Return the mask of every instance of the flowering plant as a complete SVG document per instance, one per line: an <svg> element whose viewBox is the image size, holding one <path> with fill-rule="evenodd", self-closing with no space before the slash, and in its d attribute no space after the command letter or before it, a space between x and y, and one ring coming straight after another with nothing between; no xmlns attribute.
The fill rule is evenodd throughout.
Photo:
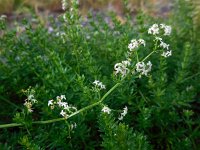
<svg viewBox="0 0 200 150"><path fill-rule="evenodd" d="M65 12L57 18L50 19L48 28L36 18L32 21L24 21L11 29L6 26L6 17L2 16L0 20L0 68L0 85L1 115L0 126L1 130L0 149L96 149L122 150L133 149L198 149L200 136L199 127L199 95L199 46L197 30L188 28L194 24L191 18L179 13L189 5L182 5L177 7L180 12L174 12L177 18L169 18L168 23L164 24L165 20L156 20L142 13L138 14L136 18L131 18L130 14L125 15L125 23L120 23L113 14L109 17L109 22L101 15L90 15L85 19L79 15L79 3L75 0L62 0L62 8ZM179 26L179 23L186 26Z"/></svg>

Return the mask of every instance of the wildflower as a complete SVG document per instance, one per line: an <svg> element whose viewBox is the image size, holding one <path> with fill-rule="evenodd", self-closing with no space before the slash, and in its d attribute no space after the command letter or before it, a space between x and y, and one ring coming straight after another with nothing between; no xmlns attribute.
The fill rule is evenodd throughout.
<svg viewBox="0 0 200 150"><path fill-rule="evenodd" d="M165 50L165 47L168 51L169 47L169 44L167 44L162 41L160 41L160 47L164 48Z"/></svg>
<svg viewBox="0 0 200 150"><path fill-rule="evenodd" d="M127 74L129 73L129 69L126 67L130 66L130 61L126 60L124 61L123 61L120 63L115 64L114 68L115 72L115 74L119 74L118 73L122 74L122 78L123 77Z"/></svg>
<svg viewBox="0 0 200 150"><path fill-rule="evenodd" d="M48 102L48 106L54 105L53 104L53 100L49 100Z"/></svg>
<svg viewBox="0 0 200 150"><path fill-rule="evenodd" d="M127 106L125 106L122 113L121 113L119 118L117 119L122 120L123 120L123 119L126 115L128 111L128 110Z"/></svg>
<svg viewBox="0 0 200 150"><path fill-rule="evenodd" d="M143 39L139 39L138 42L145 47L145 41Z"/></svg>
<svg viewBox="0 0 200 150"><path fill-rule="evenodd" d="M172 51L171 50L169 51L163 52L161 55L161 56L166 57L168 57L172 55Z"/></svg>
<svg viewBox="0 0 200 150"><path fill-rule="evenodd" d="M139 44L137 40L133 39L132 41L131 39L131 43L128 45L129 50L132 51L134 50L132 49L138 48Z"/></svg>
<svg viewBox="0 0 200 150"><path fill-rule="evenodd" d="M102 110L102 112L109 114L110 114L111 110L109 107L105 106L104 106Z"/></svg>
<svg viewBox="0 0 200 150"><path fill-rule="evenodd" d="M24 105L27 109L29 113L30 111L30 113L34 111L33 110L32 107L34 103L37 103L37 101L34 97L34 95L35 91L29 87L27 90L23 90L23 92L27 95L27 99L25 99L25 101Z"/></svg>
<svg viewBox="0 0 200 150"><path fill-rule="evenodd" d="M60 115L61 115L65 118L67 118L70 114L75 112L76 110L77 112L77 108L69 105L68 104L67 102L63 102L63 100L67 100L66 99L65 95L61 95L56 97L56 99L55 103L53 99L48 101L48 107L49 105L51 109L55 109L53 108L57 106L62 109L60 113Z"/></svg>
<svg viewBox="0 0 200 150"><path fill-rule="evenodd" d="M60 99L57 103L59 107L62 107L63 105L63 103Z"/></svg>
<svg viewBox="0 0 200 150"><path fill-rule="evenodd" d="M139 40L134 39L132 40L131 41L131 42L128 46L129 50L132 51L136 48L137 48L141 45L145 46L145 41L143 39L139 39Z"/></svg>
<svg viewBox="0 0 200 150"><path fill-rule="evenodd" d="M33 112L32 107L32 103L28 101L25 101L24 105L25 105L29 113L30 111L30 113Z"/></svg>
<svg viewBox="0 0 200 150"><path fill-rule="evenodd" d="M67 115L65 111L61 110L60 115L61 115L65 118L67 118L68 115Z"/></svg>
<svg viewBox="0 0 200 150"><path fill-rule="evenodd" d="M162 40L162 38L156 36L155 39L161 42Z"/></svg>
<svg viewBox="0 0 200 150"><path fill-rule="evenodd" d="M62 101L63 99L66 100L66 99L65 95L61 95L60 97Z"/></svg>
<svg viewBox="0 0 200 150"><path fill-rule="evenodd" d="M100 89L98 90L106 89L106 86L101 82L97 80L96 79L93 83L95 86L95 88Z"/></svg>
<svg viewBox="0 0 200 150"><path fill-rule="evenodd" d="M140 75L144 75L147 76L148 72L150 72L152 67L152 64L149 60L147 64L146 64L143 62L138 62L136 65L136 71L140 73L142 74Z"/></svg>
<svg viewBox="0 0 200 150"><path fill-rule="evenodd" d="M172 31L171 26L168 26L164 24L160 24L160 26L164 31L164 35L170 35L171 33L171 29Z"/></svg>
<svg viewBox="0 0 200 150"><path fill-rule="evenodd" d="M65 10L66 10L67 6L67 4L66 0L62 0L61 3L62 1L62 9Z"/></svg>
<svg viewBox="0 0 200 150"><path fill-rule="evenodd" d="M154 35L159 34L159 28L158 24L153 24L148 30L148 34L150 34Z"/></svg>

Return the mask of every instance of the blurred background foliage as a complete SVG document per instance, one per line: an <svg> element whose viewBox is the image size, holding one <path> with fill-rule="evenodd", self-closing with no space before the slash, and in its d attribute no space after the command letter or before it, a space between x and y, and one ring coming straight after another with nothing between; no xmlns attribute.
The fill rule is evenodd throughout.
<svg viewBox="0 0 200 150"><path fill-rule="evenodd" d="M32 8L36 10L36 11L41 10L56 11L60 11L61 9L61 0L0 0L0 13L2 13L11 14L13 11L22 12L27 8ZM80 5L80 9L82 13L85 13L89 10L112 10L118 13L118 14L122 14L123 12L123 4L122 0L79 0ZM151 12L153 14L159 10L157 9L162 9L162 12L165 12L169 10L171 0L158 0L160 1L154 0L129 0L129 6L134 13L140 9Z"/></svg>

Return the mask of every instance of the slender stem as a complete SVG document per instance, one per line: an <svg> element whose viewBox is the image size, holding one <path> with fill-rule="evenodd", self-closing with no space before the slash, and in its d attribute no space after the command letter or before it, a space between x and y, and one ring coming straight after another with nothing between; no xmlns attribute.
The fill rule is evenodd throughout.
<svg viewBox="0 0 200 150"><path fill-rule="evenodd" d="M99 101L95 103L85 107L75 112L70 115L69 115L67 119L68 119L82 112L94 107L95 106L96 106L103 102L104 99L113 91L122 83L118 83L116 84L102 97ZM41 121L35 121L31 123L33 124L47 124L56 122L66 120L65 118L58 118L49 120ZM0 125L0 128L6 128L13 127L22 126L25 124L16 123L12 123L10 124L6 124Z"/></svg>
<svg viewBox="0 0 200 150"><path fill-rule="evenodd" d="M135 53L136 53L136 57L138 63L139 61L139 59L137 49Z"/></svg>
<svg viewBox="0 0 200 150"><path fill-rule="evenodd" d="M143 58L142 62L149 58L155 51L152 51L152 52L148 54L145 58Z"/></svg>

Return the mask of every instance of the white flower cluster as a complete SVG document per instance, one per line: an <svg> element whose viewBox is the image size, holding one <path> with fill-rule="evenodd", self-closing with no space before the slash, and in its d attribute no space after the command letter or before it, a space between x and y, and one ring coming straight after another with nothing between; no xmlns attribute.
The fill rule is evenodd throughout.
<svg viewBox="0 0 200 150"><path fill-rule="evenodd" d="M120 115L118 119L120 120L124 120L123 119L126 115L128 111L128 110L127 106L125 106L122 113Z"/></svg>
<svg viewBox="0 0 200 150"><path fill-rule="evenodd" d="M131 43L129 43L128 47L131 52L135 49L139 47L141 45L143 45L145 48L145 41L142 39L138 39L140 40L133 39L132 41L131 39Z"/></svg>
<svg viewBox="0 0 200 150"><path fill-rule="evenodd" d="M104 89L106 89L105 85L101 82L97 80L96 80L92 83L95 85L95 89L99 90L97 91Z"/></svg>
<svg viewBox="0 0 200 150"><path fill-rule="evenodd" d="M152 67L152 64L149 60L147 64L146 64L143 62L138 62L136 65L136 71L140 73L141 73L140 76L143 75L147 76L148 72L150 72Z"/></svg>
<svg viewBox="0 0 200 150"><path fill-rule="evenodd" d="M102 112L109 114L110 114L111 110L109 107L105 106L102 108Z"/></svg>
<svg viewBox="0 0 200 150"><path fill-rule="evenodd" d="M66 10L67 6L67 1L65 0L63 0L61 1L62 5L62 9L65 10Z"/></svg>
<svg viewBox="0 0 200 150"><path fill-rule="evenodd" d="M164 42L163 43L163 39L159 37L155 37L156 40L160 42L159 47L160 47L166 50L167 51L164 51L161 55L161 56L166 57L168 57L172 55L172 50L169 50L169 44L168 44Z"/></svg>
<svg viewBox="0 0 200 150"><path fill-rule="evenodd" d="M25 106L27 108L28 112L32 113L33 111L32 107L33 105L34 104L38 102L35 98L34 95L35 91L32 89L30 88L24 91L23 89L23 92L27 95L27 99L25 99L24 107Z"/></svg>
<svg viewBox="0 0 200 150"><path fill-rule="evenodd" d="M171 34L171 30L173 30L170 28L172 27L164 24L157 25L159 24L153 24L148 30L148 34L156 35L160 33L161 32L159 32L161 28L164 32L164 36L165 35L167 36Z"/></svg>
<svg viewBox="0 0 200 150"><path fill-rule="evenodd" d="M120 63L115 64L114 68L115 70L115 75L119 73L120 74L121 74L123 78L127 73L129 73L128 65L129 67L130 65L130 61L128 60L124 60L126 61L123 61Z"/></svg>
<svg viewBox="0 0 200 150"><path fill-rule="evenodd" d="M66 99L65 95L60 95L62 96L57 96L55 102L53 99L48 101L48 106L52 109L54 109L56 105L57 106L60 108L61 108L61 110L60 115L61 115L65 118L67 119L68 116L73 113L77 111L77 108L69 105L67 102L63 102L63 100L67 100Z"/></svg>

